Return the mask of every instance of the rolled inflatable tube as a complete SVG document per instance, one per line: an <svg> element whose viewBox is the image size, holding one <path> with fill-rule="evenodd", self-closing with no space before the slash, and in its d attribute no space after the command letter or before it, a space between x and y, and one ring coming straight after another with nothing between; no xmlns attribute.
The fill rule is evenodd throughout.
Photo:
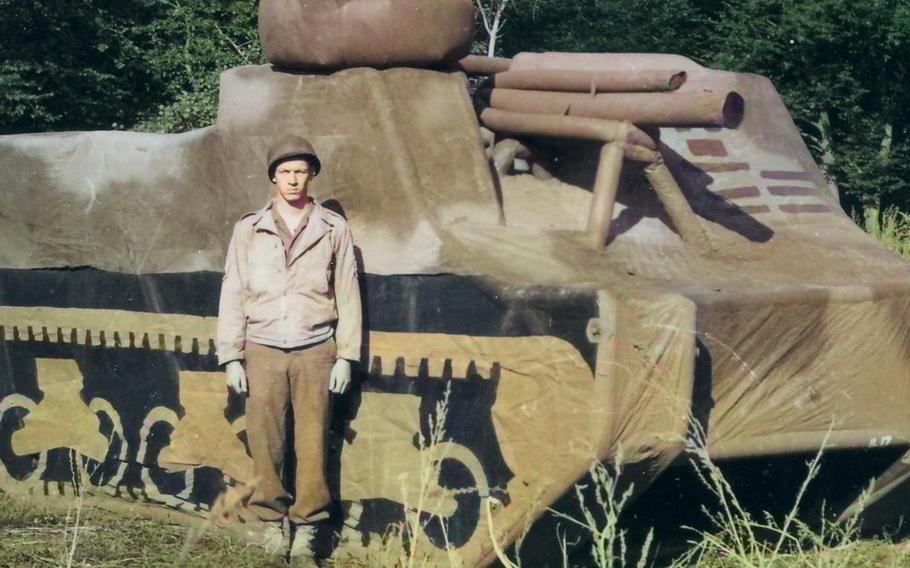
<svg viewBox="0 0 910 568"><path fill-rule="evenodd" d="M624 153L626 158L633 161L648 163L655 163L662 160L661 156L659 152L642 146L627 142L624 147Z"/></svg>
<svg viewBox="0 0 910 568"><path fill-rule="evenodd" d="M591 206L587 225L588 245L593 249L598 250L604 247L610 230L618 187L623 164L624 151L622 142L609 142L602 147L594 186Z"/></svg>
<svg viewBox="0 0 910 568"><path fill-rule="evenodd" d="M506 138L496 143L493 148L491 154L491 158L496 172L501 176L506 174L509 168L519 153L523 151L527 153L527 149L518 141L510 138Z"/></svg>
<svg viewBox="0 0 910 568"><path fill-rule="evenodd" d="M651 150L657 150L657 143L643 131L631 125L623 125L622 121L553 115L544 115L507 111L491 108L482 110L480 118L483 125L497 133L505 133L517 135L542 136L610 142L616 141L633 144Z"/></svg>
<svg viewBox="0 0 910 568"><path fill-rule="evenodd" d="M488 92L490 105L497 109L515 112L551 115L561 115L618 120L627 120L635 124L666 126L712 126L737 127L741 121L744 110L744 99L734 91L714 92L621 93L581 94L495 88Z"/></svg>
<svg viewBox="0 0 910 568"><path fill-rule="evenodd" d="M702 68L698 64L684 56L662 53L608 52L549 52L519 52L512 57L512 69L568 69L590 71L611 71L622 70L626 71L652 69L680 69L692 71Z"/></svg>
<svg viewBox="0 0 910 568"><path fill-rule="evenodd" d="M467 74L471 75L486 76L508 71L511 64L511 58L493 57L470 55L461 59L457 63L457 67Z"/></svg>
<svg viewBox="0 0 910 568"><path fill-rule="evenodd" d="M707 251L710 247L710 241L699 221L668 168L662 160L650 164L644 168L644 172L661 203L684 240L700 251Z"/></svg>
<svg viewBox="0 0 910 568"><path fill-rule="evenodd" d="M528 90L592 93L605 92L649 92L670 91L678 89L686 80L686 72L678 70L652 70L589 72L591 71L545 69L539 70L519 70L502 71L492 76L492 83L497 88Z"/></svg>

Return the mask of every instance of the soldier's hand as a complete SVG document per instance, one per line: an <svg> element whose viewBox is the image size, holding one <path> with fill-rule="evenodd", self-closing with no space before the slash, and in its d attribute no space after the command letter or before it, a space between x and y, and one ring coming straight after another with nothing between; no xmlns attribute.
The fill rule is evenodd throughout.
<svg viewBox="0 0 910 568"><path fill-rule="evenodd" d="M243 394L247 392L247 377L242 362L238 360L230 361L226 366L226 378L228 387L238 394Z"/></svg>
<svg viewBox="0 0 910 568"><path fill-rule="evenodd" d="M350 386L352 374L350 361L343 359L337 359L330 373L329 389L332 393L339 394L344 394Z"/></svg>

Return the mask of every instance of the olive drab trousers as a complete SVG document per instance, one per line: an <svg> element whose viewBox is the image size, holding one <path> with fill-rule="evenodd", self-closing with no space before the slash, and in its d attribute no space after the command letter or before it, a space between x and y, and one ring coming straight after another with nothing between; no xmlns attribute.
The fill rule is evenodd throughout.
<svg viewBox="0 0 910 568"><path fill-rule="evenodd" d="M248 508L263 521L280 521L286 515L292 524L311 524L327 518L330 498L325 475L326 439L330 410L329 375L336 358L335 340L331 338L320 343L297 348L285 349L246 342L246 369L248 380L248 397L246 402L247 436L257 481ZM293 419L294 452L297 456L293 497L282 480L286 459L292 449L287 446L288 419Z"/></svg>

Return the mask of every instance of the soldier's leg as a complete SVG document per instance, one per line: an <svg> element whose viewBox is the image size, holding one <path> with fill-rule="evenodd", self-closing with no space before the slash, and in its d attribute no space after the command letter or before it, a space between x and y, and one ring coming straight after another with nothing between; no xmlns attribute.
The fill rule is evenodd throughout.
<svg viewBox="0 0 910 568"><path fill-rule="evenodd" d="M290 364L290 375L291 395L295 424L295 448L297 460L295 500L289 511L289 520L296 524L311 524L328 518L330 499L325 470L326 450L326 437L330 412L329 375L336 358L335 341L330 339L319 344L295 351Z"/></svg>
<svg viewBox="0 0 910 568"><path fill-rule="evenodd" d="M248 508L263 521L280 521L287 514L292 498L285 489L281 479L285 464L287 415L291 398L288 374L289 354L279 349L248 342L245 351L248 382L248 397L246 403L247 437L254 465L254 474L257 480Z"/></svg>

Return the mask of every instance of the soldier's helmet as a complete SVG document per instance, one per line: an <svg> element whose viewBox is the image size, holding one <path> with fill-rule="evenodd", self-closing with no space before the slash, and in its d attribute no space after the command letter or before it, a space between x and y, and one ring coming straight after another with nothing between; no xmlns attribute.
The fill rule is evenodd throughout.
<svg viewBox="0 0 910 568"><path fill-rule="evenodd" d="M311 143L302 137L294 135L286 135L276 141L271 147L268 153L268 177L270 180L274 178L275 172L279 164L286 161L302 159L306 160L310 163L314 177L319 174L321 167L321 163Z"/></svg>

